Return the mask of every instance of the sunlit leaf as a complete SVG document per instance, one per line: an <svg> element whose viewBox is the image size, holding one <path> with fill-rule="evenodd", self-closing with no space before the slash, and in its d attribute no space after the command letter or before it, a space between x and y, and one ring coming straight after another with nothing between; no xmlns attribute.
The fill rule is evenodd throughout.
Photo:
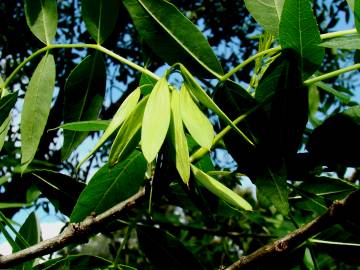
<svg viewBox="0 0 360 270"><path fill-rule="evenodd" d="M99 214L110 208L120 202L125 200L138 191L140 187L144 182L144 177L147 166L147 164L141 152L137 151L134 151L124 160L113 167L111 167L107 164L97 171L81 194L70 217L71 222L79 222L92 213Z"/></svg>
<svg viewBox="0 0 360 270"><path fill-rule="evenodd" d="M22 144L21 145L21 151L22 155L21 160L22 167L21 169L23 172L33 159L37 150L40 140L45 128L50 109L55 83L55 64L53 56L50 54L46 54L42 59L35 70L31 78L25 95L23 108L21 116L21 123L20 127Z"/></svg>
<svg viewBox="0 0 360 270"><path fill-rule="evenodd" d="M149 97L148 101L145 108L144 115L142 123L141 136L141 144L142 150L146 159L149 163L154 160L162 145L166 137L170 122L170 93L167 81L165 76L157 82Z"/></svg>
<svg viewBox="0 0 360 270"><path fill-rule="evenodd" d="M106 120L90 120L88 121L84 121L72 122L60 125L57 129L62 128L60 129L75 131L101 131L106 129L109 125L110 121ZM53 130L55 129L50 129Z"/></svg>
<svg viewBox="0 0 360 270"><path fill-rule="evenodd" d="M57 5L56 0L24 0L25 4L25 10L26 20L29 27L32 33L41 41L46 44L50 44L54 38L56 33L58 16L57 13Z"/></svg>
<svg viewBox="0 0 360 270"><path fill-rule="evenodd" d="M355 35L342 36L326 40L318 45L324 47L328 48L345 49L351 50L353 49L360 50L360 34L353 34Z"/></svg>
<svg viewBox="0 0 360 270"><path fill-rule="evenodd" d="M159 0L123 0L124 4L128 11L135 25L141 36L147 43L155 53L171 65L180 62L187 66L191 71L204 76L215 76L212 74L222 74L223 72L219 62L207 41L199 30L172 4L167 1Z"/></svg>
<svg viewBox="0 0 360 270"><path fill-rule="evenodd" d="M82 0L82 16L84 20L87 29L92 37L98 44L102 44L109 36L112 32L115 26L118 16L120 4L120 1L116 0Z"/></svg>
<svg viewBox="0 0 360 270"><path fill-rule="evenodd" d="M65 86L64 109L64 123L81 121L94 120L97 118L101 109L105 92L106 78L106 69L104 61L100 53L96 53L87 57L73 69L68 78ZM64 143L61 154L62 154L62 160L68 158L74 149L87 137L88 133L65 130L64 133Z"/></svg>

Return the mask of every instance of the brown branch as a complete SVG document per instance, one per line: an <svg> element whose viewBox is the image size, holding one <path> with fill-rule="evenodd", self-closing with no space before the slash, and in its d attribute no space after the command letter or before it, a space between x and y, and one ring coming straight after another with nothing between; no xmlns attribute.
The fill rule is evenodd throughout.
<svg viewBox="0 0 360 270"><path fill-rule="evenodd" d="M48 254L58 250L70 244L77 243L82 243L87 241L89 236L90 235L99 231L102 229L103 225L117 218L120 212L132 206L137 200L145 195L145 188L141 188L138 192L126 200L118 204L97 216L88 216L86 219L79 223L70 223L64 231L57 236L39 243L30 247L9 255L3 256L0 257L0 269L2 269Z"/></svg>
<svg viewBox="0 0 360 270"><path fill-rule="evenodd" d="M359 219L360 214L357 214L357 206L360 201L360 190L357 190L349 195L346 199L339 201L335 201L328 209L325 213L282 238L270 244L268 244L260 248L249 255L241 257L241 258L226 269L226 270L245 269L251 269L263 265L271 260L277 259L291 251L300 245L308 239L335 224L350 219L355 220Z"/></svg>

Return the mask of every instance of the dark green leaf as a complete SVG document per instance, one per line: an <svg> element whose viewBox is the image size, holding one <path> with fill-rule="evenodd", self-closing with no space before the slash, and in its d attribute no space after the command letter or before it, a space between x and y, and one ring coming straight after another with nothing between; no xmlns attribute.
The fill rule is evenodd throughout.
<svg viewBox="0 0 360 270"><path fill-rule="evenodd" d="M355 26L358 33L360 33L360 2L356 0L354 2L353 12L354 11Z"/></svg>
<svg viewBox="0 0 360 270"><path fill-rule="evenodd" d="M32 269L37 270L78 270L99 269L104 269L110 266L112 262L103 258L95 256L89 255L69 255L71 256L57 258L49 260L43 263L37 265ZM125 266L121 265L122 269L132 269Z"/></svg>
<svg viewBox="0 0 360 270"><path fill-rule="evenodd" d="M11 119L12 119L11 115L10 113L8 117L0 126L0 152L5 142L5 139L10 128Z"/></svg>
<svg viewBox="0 0 360 270"><path fill-rule="evenodd" d="M51 54L46 54L39 63L32 76L25 95L23 108L21 116L21 122L20 126L22 143L21 146L21 151L22 155L21 160L22 167L21 169L23 172L33 159L37 150L41 137L44 131L50 110L54 87L55 85L55 78L56 74L54 58Z"/></svg>
<svg viewBox="0 0 360 270"><path fill-rule="evenodd" d="M37 170L32 172L33 176L31 175L26 176L29 180L34 182L43 195L49 199L55 207L58 210L69 217L73 209L80 194L86 185L76 180L69 176L59 173L47 170Z"/></svg>
<svg viewBox="0 0 360 270"><path fill-rule="evenodd" d="M144 182L144 177L147 166L147 164L141 152L135 150L128 158L118 163L115 167L109 167L108 163L104 166L95 174L81 194L73 211L70 218L71 222L79 222L81 221L93 212L99 214L110 208L120 202L125 200L138 191L140 187Z"/></svg>
<svg viewBox="0 0 360 270"><path fill-rule="evenodd" d="M14 106L17 100L17 92L13 93L11 93L4 96L0 99L0 124L3 124L7 119L11 110Z"/></svg>
<svg viewBox="0 0 360 270"><path fill-rule="evenodd" d="M60 125L58 128L54 128L56 129L61 128L65 130L78 131L101 131L106 129L109 125L110 121L108 120L91 120L89 121L84 121L72 122Z"/></svg>
<svg viewBox="0 0 360 270"><path fill-rule="evenodd" d="M109 36L112 32L116 24L118 16L120 4L120 1L116 0L82 0L82 15L85 22L86 27L92 37L98 44L102 44Z"/></svg>
<svg viewBox="0 0 360 270"><path fill-rule="evenodd" d="M277 37L279 33L279 25L283 7L285 0L245 0L245 4L247 8L258 23L269 33Z"/></svg>
<svg viewBox="0 0 360 270"><path fill-rule="evenodd" d="M199 269L197 270L205 269L199 262L191 252L187 250L183 244L175 237L164 231L153 227L143 226L137 226L137 233L140 247L152 264L156 269L163 270L180 270Z"/></svg>
<svg viewBox="0 0 360 270"><path fill-rule="evenodd" d="M311 75L318 69L322 62L325 52L324 48L318 46L321 42L320 34L317 23L312 10L310 2L305 0L286 0L284 4L279 27L279 35L280 43L283 49L291 49L297 52L301 60L300 63L300 69L302 73L302 78L305 79Z"/></svg>
<svg viewBox="0 0 360 270"><path fill-rule="evenodd" d="M155 53L171 65L180 62L197 74L204 76L217 76L223 73L221 66L207 41L198 29L185 17L180 13L174 5L166 1L160 0L124 0L124 3L135 25L141 36L147 43Z"/></svg>
<svg viewBox="0 0 360 270"><path fill-rule="evenodd" d="M81 121L94 120L97 118L101 109L105 92L106 80L106 69L104 61L100 53L96 53L87 57L78 65L74 68L67 79L65 87L64 110L64 123ZM62 158L64 159L68 158L74 149L87 137L88 133L64 130L64 145L62 149Z"/></svg>
<svg viewBox="0 0 360 270"><path fill-rule="evenodd" d="M342 36L330 39L323 42L319 44L320 46L328 48L345 49L351 50L354 49L359 50L360 48L360 35L358 34L353 34L355 35Z"/></svg>
<svg viewBox="0 0 360 270"><path fill-rule="evenodd" d="M41 41L46 44L50 44L54 38L56 33L58 16L57 13L57 5L56 0L25 0L25 10L26 20L29 27L33 34Z"/></svg>

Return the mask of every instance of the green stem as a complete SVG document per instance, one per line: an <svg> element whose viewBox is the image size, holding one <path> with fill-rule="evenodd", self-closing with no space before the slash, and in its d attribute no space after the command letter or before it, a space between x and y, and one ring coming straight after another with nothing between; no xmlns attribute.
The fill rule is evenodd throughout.
<svg viewBox="0 0 360 270"><path fill-rule="evenodd" d="M127 227L126 231L125 236L117 252L114 262L115 269L119 269L118 265L120 261L120 259L121 251L123 250L129 239L132 231L136 223L132 222L129 227Z"/></svg>
<svg viewBox="0 0 360 270"><path fill-rule="evenodd" d="M355 29L348 29L350 30L345 30L334 32L322 34L320 35L321 39L326 39L338 37L346 35L356 34L357 32L357 30Z"/></svg>

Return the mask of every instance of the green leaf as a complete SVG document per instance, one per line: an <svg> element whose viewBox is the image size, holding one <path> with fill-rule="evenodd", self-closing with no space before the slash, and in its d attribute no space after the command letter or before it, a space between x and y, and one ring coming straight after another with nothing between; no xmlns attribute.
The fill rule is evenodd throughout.
<svg viewBox="0 0 360 270"><path fill-rule="evenodd" d="M180 107L181 117L187 129L191 135L199 145L205 148L210 150L214 136L214 132L213 127L209 120L202 112L195 103L192 98L187 88L183 85L180 91Z"/></svg>
<svg viewBox="0 0 360 270"><path fill-rule="evenodd" d="M91 120L87 121L84 121L72 122L60 125L59 127L52 129L49 130L49 131L61 128L65 130L78 131L101 131L106 129L109 125L110 121L106 120Z"/></svg>
<svg viewBox="0 0 360 270"><path fill-rule="evenodd" d="M56 0L24 0L25 4L25 12L27 24L34 35L41 41L46 44L50 44L54 38L56 34L58 17L57 10L57 5Z"/></svg>
<svg viewBox="0 0 360 270"><path fill-rule="evenodd" d="M48 198L57 210L69 217L73 209L80 194L84 189L86 185L69 176L60 173L47 170L37 170L33 171L32 175L27 175L25 179L34 183L44 196Z"/></svg>
<svg viewBox="0 0 360 270"><path fill-rule="evenodd" d="M128 154L129 154L136 148L140 141L141 131L141 126L145 108L146 104L148 100L148 96L146 96L138 103L133 111L129 116L124 122L119 131L112 145L109 156L109 162L110 166L114 165L118 162L126 158Z"/></svg>
<svg viewBox="0 0 360 270"><path fill-rule="evenodd" d="M105 92L106 80L106 69L104 61L100 53L96 53L87 57L73 69L68 78L65 85L64 110L64 123L81 121L94 120L97 118L101 109ZM64 143L61 154L62 154L62 159L67 159L75 148L87 137L88 133L64 130Z"/></svg>
<svg viewBox="0 0 360 270"><path fill-rule="evenodd" d="M180 65L181 73L184 79L184 83L187 89L190 90L193 95L206 107L211 110L216 114L222 119L231 127L242 137L250 144L253 145L253 142L240 130L238 128L228 117L217 105L206 93L196 81L189 71L182 65Z"/></svg>
<svg viewBox="0 0 360 270"><path fill-rule="evenodd" d="M120 126L129 116L131 113L135 108L140 97L140 88L138 88L132 92L123 102L114 116L110 123L107 127L104 133L99 140L95 146L91 151L91 152L87 154L85 158L79 163L78 167L87 159L99 149L104 143Z"/></svg>
<svg viewBox="0 0 360 270"><path fill-rule="evenodd" d="M354 10L355 2L355 0L346 0L351 9Z"/></svg>
<svg viewBox="0 0 360 270"><path fill-rule="evenodd" d="M5 203L1 202L0 205L0 209L18 208L20 208L24 207L31 206L31 202L30 204L28 203Z"/></svg>
<svg viewBox="0 0 360 270"><path fill-rule="evenodd" d="M277 37L279 33L279 25L283 7L285 0L245 0L246 7L258 23L269 33Z"/></svg>
<svg viewBox="0 0 360 270"><path fill-rule="evenodd" d="M218 181L202 171L193 165L191 165L191 169L193 173L196 180L207 189L215 195L226 202L238 208L241 208L248 211L252 211L252 206L244 199L239 195Z"/></svg>
<svg viewBox="0 0 360 270"><path fill-rule="evenodd" d="M356 0L354 2L353 8L354 14L355 26L358 33L360 33L360 2Z"/></svg>
<svg viewBox="0 0 360 270"><path fill-rule="evenodd" d="M0 152L5 142L6 136L10 128L10 125L12 117L10 113L8 117L0 126Z"/></svg>
<svg viewBox="0 0 360 270"><path fill-rule="evenodd" d="M195 256L188 250L185 247L177 238L163 230L148 226L137 226L137 232L139 244L141 249L145 254L151 263L156 269L163 270L178 270L199 269L197 270L205 269L199 262Z"/></svg>
<svg viewBox="0 0 360 270"><path fill-rule="evenodd" d="M342 36L326 40L318 45L324 47L328 48L345 49L351 50L353 49L360 50L360 34L353 34L355 35Z"/></svg>
<svg viewBox="0 0 360 270"><path fill-rule="evenodd" d="M302 78L305 79L314 73L320 66L325 54L325 49L318 46L321 42L320 34L317 23L315 18L309 1L297 0L286 0L284 4L279 29L279 36L281 47L284 49L291 49L297 52L301 60L300 67L302 74Z"/></svg>
<svg viewBox="0 0 360 270"><path fill-rule="evenodd" d="M138 191L140 187L144 182L144 177L147 166L147 164L141 152L137 151L134 151L124 160L113 167L111 167L107 164L100 169L92 178L81 194L73 211L70 218L71 222L79 222L81 221L93 212L99 214L119 203L125 200Z"/></svg>
<svg viewBox="0 0 360 270"><path fill-rule="evenodd" d="M14 106L17 100L17 92L13 93L11 93L4 96L0 99L0 123L2 124L8 119L10 111Z"/></svg>
<svg viewBox="0 0 360 270"><path fill-rule="evenodd" d="M306 248L305 251L303 260L305 265L308 270L316 270L314 262L309 248Z"/></svg>
<svg viewBox="0 0 360 270"><path fill-rule="evenodd" d="M331 94L337 98L339 99L339 101L345 104L349 103L351 98L349 95L343 93L338 91L329 85L323 82L317 82L313 85L315 85L322 89Z"/></svg>
<svg viewBox="0 0 360 270"><path fill-rule="evenodd" d="M54 58L51 54L46 54L42 59L35 70L31 78L25 95L23 109L21 115L21 122L20 126L22 143L21 148L22 157L21 158L22 171L24 171L33 159L37 149L42 135L44 131L50 110L54 87L55 85L55 78L56 74Z"/></svg>
<svg viewBox="0 0 360 270"><path fill-rule="evenodd" d="M170 65L181 62L198 75L205 76L218 76L223 73L221 66L210 46L200 31L186 17L182 15L174 5L166 1L160 0L123 0L124 4L128 11L135 25L141 36L155 53Z"/></svg>
<svg viewBox="0 0 360 270"><path fill-rule="evenodd" d="M148 101L145 108L144 115L142 122L141 137L141 144L142 150L147 161L150 163L154 160L162 145L166 137L170 122L170 93L167 81L166 76L165 76L157 82L149 97Z"/></svg>
<svg viewBox="0 0 360 270"><path fill-rule="evenodd" d="M82 0L82 16L84 20L87 29L92 37L98 44L102 44L110 35L115 27L118 16L120 4L120 1L116 0Z"/></svg>
<svg viewBox="0 0 360 270"><path fill-rule="evenodd" d="M32 212L25 221L23 225L21 227L19 231L20 236L22 237L20 239L18 235L15 240L15 241L20 249L15 248L14 250L13 248L13 253L23 249L32 245L37 244L40 240L41 233L40 232L40 226L37 218L34 212ZM15 267L15 269L28 270L26 269L31 270L32 269L32 265L34 261L32 260L33 261L28 261L22 264ZM24 245L23 240L27 241L26 242L26 245Z"/></svg>
<svg viewBox="0 0 360 270"><path fill-rule="evenodd" d="M100 257L89 255L69 255L69 256L52 259L46 261L33 267L34 270L69 270L74 269L78 270L99 269L107 269L111 264L112 262ZM122 269L127 270L126 266L121 265Z"/></svg>
<svg viewBox="0 0 360 270"><path fill-rule="evenodd" d="M184 132L180 109L181 108L180 99L180 93L176 90L172 92L171 99L171 111L170 134L171 140L173 146L175 150L175 155L176 167L179 174L184 183L187 184L190 178L190 170L189 151L186 136Z"/></svg>

